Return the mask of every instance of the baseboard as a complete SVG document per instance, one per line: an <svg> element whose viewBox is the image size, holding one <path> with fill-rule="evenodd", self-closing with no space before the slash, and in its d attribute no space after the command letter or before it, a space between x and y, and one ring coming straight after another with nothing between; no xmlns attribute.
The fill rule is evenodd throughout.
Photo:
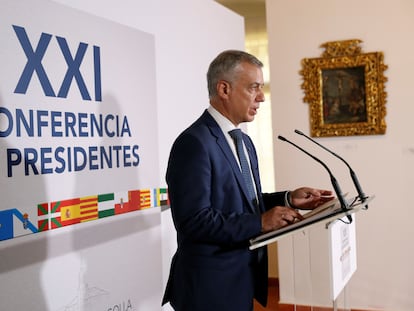
<svg viewBox="0 0 414 311"><path fill-rule="evenodd" d="M278 304L279 308L278 311L331 311L335 310L340 311L369 311L371 310L352 309L348 309L338 308L334 309L333 307L328 307L308 306L298 305L288 304Z"/></svg>
<svg viewBox="0 0 414 311"><path fill-rule="evenodd" d="M334 307L327 307L309 306L299 305L287 304L279 303L278 306L278 311L334 311ZM279 287L279 279L274 277L269 277L268 281L269 287ZM340 311L374 311L372 310L350 309L348 309L338 308L335 310Z"/></svg>

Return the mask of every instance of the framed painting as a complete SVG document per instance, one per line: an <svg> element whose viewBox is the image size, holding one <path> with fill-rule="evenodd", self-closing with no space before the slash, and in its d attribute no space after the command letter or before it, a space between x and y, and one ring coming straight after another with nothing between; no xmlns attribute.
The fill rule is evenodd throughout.
<svg viewBox="0 0 414 311"><path fill-rule="evenodd" d="M303 78L302 88L305 93L304 101L310 105L310 133L312 137L335 136L366 135L385 134L386 128L385 118L386 112L386 99L385 84L387 80L383 72L388 68L383 62L383 52L361 53L360 39L351 40L328 42L320 46L326 49L320 58L306 58L302 60L302 68L300 72Z"/></svg>

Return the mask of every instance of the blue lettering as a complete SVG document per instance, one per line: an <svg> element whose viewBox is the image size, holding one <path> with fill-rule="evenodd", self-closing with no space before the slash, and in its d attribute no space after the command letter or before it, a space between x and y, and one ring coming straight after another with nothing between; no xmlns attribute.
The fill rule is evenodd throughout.
<svg viewBox="0 0 414 311"><path fill-rule="evenodd" d="M86 166L87 161L86 160L87 155L84 149L80 147L75 147L73 148L74 154L74 169L75 171L79 171L83 170ZM79 157L80 156L82 157Z"/></svg>
<svg viewBox="0 0 414 311"><path fill-rule="evenodd" d="M50 168L46 168L46 164L48 164L52 163L52 159L49 157L47 157L47 154L49 154L52 152L51 148L42 148L40 149L41 157L41 174L48 174L53 173L53 170Z"/></svg>
<svg viewBox="0 0 414 311"><path fill-rule="evenodd" d="M100 55L100 47L96 46L94 46L94 64L95 92L95 100L98 101L102 101L102 93L101 78L101 74Z"/></svg>
<svg viewBox="0 0 414 311"><path fill-rule="evenodd" d="M104 168L104 159L108 168L112 168L112 149L110 145L109 148L109 153L110 154L106 153L105 147L101 146L100 149L101 159L101 163L100 161L101 168Z"/></svg>
<svg viewBox="0 0 414 311"><path fill-rule="evenodd" d="M138 166L140 161L140 159L138 153L139 146L138 145L134 145L132 151L132 153L136 161L132 162L133 166Z"/></svg>
<svg viewBox="0 0 414 311"><path fill-rule="evenodd" d="M1 119L1 114L3 114L6 116L8 125L5 130L2 130L0 127L0 137L8 137L11 133L13 126L13 118L10 112L7 108L3 107L0 107L0 117Z"/></svg>
<svg viewBox="0 0 414 311"><path fill-rule="evenodd" d="M94 164L92 163L98 159L98 156L96 154L98 148L96 146L92 146L90 147L89 148L89 167L91 170L95 170L99 168L97 164Z"/></svg>
<svg viewBox="0 0 414 311"><path fill-rule="evenodd" d="M27 58L27 62L16 87L14 93L25 94L31 79L34 72L36 72L44 92L46 96L55 97L55 94L45 71L41 63L44 56L47 48L51 40L52 35L46 33L42 33L37 47L35 52L33 50L26 32L23 27L13 25L13 28L24 51Z"/></svg>
<svg viewBox="0 0 414 311"><path fill-rule="evenodd" d="M120 167L120 157L119 153L122 148L122 146L113 146L113 151L115 151L116 155L116 167L120 168L118 167Z"/></svg>
<svg viewBox="0 0 414 311"><path fill-rule="evenodd" d="M57 111L51 111L51 121L52 137L62 137L63 135L62 131L58 129L60 129L62 125L61 116L62 118L62 116L61 112Z"/></svg>
<svg viewBox="0 0 414 311"><path fill-rule="evenodd" d="M50 130L49 134L53 137L93 137L98 136L117 137L132 136L127 116L115 115L110 114L106 115L98 114L79 112L77 113L69 112L38 110L29 110L15 109L15 116L11 111L4 107L0 107L0 137L8 137L15 129L17 138L26 135L29 137L41 137L45 135L45 130Z"/></svg>
<svg viewBox="0 0 414 311"><path fill-rule="evenodd" d="M71 147L66 148L68 149L67 156L68 154L68 171L71 172L72 170L72 166L71 162L72 164L71 151Z"/></svg>
<svg viewBox="0 0 414 311"><path fill-rule="evenodd" d="M119 127L119 117L120 116L116 115L116 137L119 137L119 132L120 134Z"/></svg>
<svg viewBox="0 0 414 311"><path fill-rule="evenodd" d="M87 119L87 114L85 113L80 113L78 114L79 130L79 137L88 137L88 131L87 133L88 123L84 120ZM83 130L86 129L86 131Z"/></svg>
<svg viewBox="0 0 414 311"><path fill-rule="evenodd" d="M25 175L28 176L29 174L29 165L32 169L34 174L37 175L39 174L37 167L35 165L37 161L38 157L37 151L33 148L26 148L24 149L25 167Z"/></svg>
<svg viewBox="0 0 414 311"><path fill-rule="evenodd" d="M99 137L102 137L103 133L102 128L102 115L99 115L99 123L97 120L95 115L93 114L91 114L91 137L94 137L95 135L94 129L96 129L97 132Z"/></svg>
<svg viewBox="0 0 414 311"><path fill-rule="evenodd" d="M80 42L76 53L75 58L72 58L66 39L58 36L56 38L64 57L68 67L67 71L60 89L58 93L58 97L62 98L66 98L73 78L75 78L81 94L83 100L92 100L87 89L86 85L80 72L80 66L86 52L88 44Z"/></svg>
<svg viewBox="0 0 414 311"><path fill-rule="evenodd" d="M70 128L73 137L77 137L76 133L74 128L76 123L76 118L75 114L70 112L66 112L65 115L65 134L67 138L69 135L69 130Z"/></svg>
<svg viewBox="0 0 414 311"><path fill-rule="evenodd" d="M114 119L114 116L110 114L108 114L105 119L105 130L106 134L108 137L112 137L115 136L115 132L114 131L110 131L108 124L109 121Z"/></svg>
<svg viewBox="0 0 414 311"><path fill-rule="evenodd" d="M64 148L60 146L56 148L55 153L55 158L61 165L60 167L56 167L55 170L56 173L63 173L65 169L65 162L64 158L63 158L59 155L64 152Z"/></svg>
<svg viewBox="0 0 414 311"><path fill-rule="evenodd" d="M53 35L46 33L42 33L35 51L31 44L26 31L24 27L13 25L13 29L26 56L27 61L17 84L14 92L20 94L26 94L29 85L34 73L38 76L41 86L45 95L51 97L56 97L55 93L49 79L43 66L42 61L45 56ZM88 43L80 42L73 58L66 39L57 35L56 38L61 52L67 64L67 70L61 85L57 97L66 99L73 80L76 82L81 94L83 100L91 100L85 81L81 73L80 68L88 47ZM93 46L93 63L94 77L95 101L102 101L101 55L99 46Z"/></svg>
<svg viewBox="0 0 414 311"><path fill-rule="evenodd" d="M37 125L38 134L37 132L38 137L42 137L42 127L48 127L48 122L46 121L42 121L42 117L45 116L47 117L48 116L48 112L46 111L41 110L37 111Z"/></svg>
<svg viewBox="0 0 414 311"><path fill-rule="evenodd" d="M7 150L7 169L8 177L12 177L15 167L24 166L24 173L26 176L31 175L42 175L55 173L60 174L66 172L77 171L81 171L85 169L94 170L116 167L124 167L139 166L140 158L138 153L139 145L118 145L116 146L89 146L88 149L79 146L71 147L58 146L55 150L53 147L29 148L25 148L21 150L11 148Z"/></svg>
<svg viewBox="0 0 414 311"><path fill-rule="evenodd" d="M125 136L124 135L124 133L127 133L130 138L131 136L131 134L127 118L125 115L122 126L121 137Z"/></svg>
<svg viewBox="0 0 414 311"><path fill-rule="evenodd" d="M20 164L22 159L21 153L18 149L12 148L11 149L7 149L7 167L8 177L12 177L12 166L15 166Z"/></svg>
<svg viewBox="0 0 414 311"><path fill-rule="evenodd" d="M20 109L16 109L16 131L17 137L21 137L21 124L23 124L27 134L30 138L34 136L34 124L33 111L29 109L29 120L30 122L27 121L22 110Z"/></svg>
<svg viewBox="0 0 414 311"><path fill-rule="evenodd" d="M123 157L124 165L125 167L129 167L131 166L131 162L127 161L131 158L131 154L129 153L130 147L131 146L124 146L123 152L124 158Z"/></svg>

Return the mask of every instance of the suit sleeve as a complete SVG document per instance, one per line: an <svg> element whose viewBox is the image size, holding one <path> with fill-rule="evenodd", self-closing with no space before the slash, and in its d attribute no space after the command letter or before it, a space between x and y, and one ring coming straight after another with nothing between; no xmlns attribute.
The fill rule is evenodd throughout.
<svg viewBox="0 0 414 311"><path fill-rule="evenodd" d="M266 210L268 210L274 207L275 206L285 206L285 199L286 191L281 191L283 192L265 193L263 193L262 196Z"/></svg>

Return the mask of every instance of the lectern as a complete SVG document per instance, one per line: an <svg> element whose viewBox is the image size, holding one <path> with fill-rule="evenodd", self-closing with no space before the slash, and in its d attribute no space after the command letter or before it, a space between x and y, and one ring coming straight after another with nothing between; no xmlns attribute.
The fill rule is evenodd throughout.
<svg viewBox="0 0 414 311"><path fill-rule="evenodd" d="M338 296L343 290L356 269L356 247L355 224L352 220L355 213L368 208L368 204L375 196L368 196L361 200L359 196L346 198L346 210L337 198L328 202L314 210L307 212L303 215L304 219L271 232L263 234L255 238L250 241L250 249L254 249L268 245L295 233L306 230L317 224L323 224L329 232L330 282L330 296L334 310L337 310L337 300Z"/></svg>

